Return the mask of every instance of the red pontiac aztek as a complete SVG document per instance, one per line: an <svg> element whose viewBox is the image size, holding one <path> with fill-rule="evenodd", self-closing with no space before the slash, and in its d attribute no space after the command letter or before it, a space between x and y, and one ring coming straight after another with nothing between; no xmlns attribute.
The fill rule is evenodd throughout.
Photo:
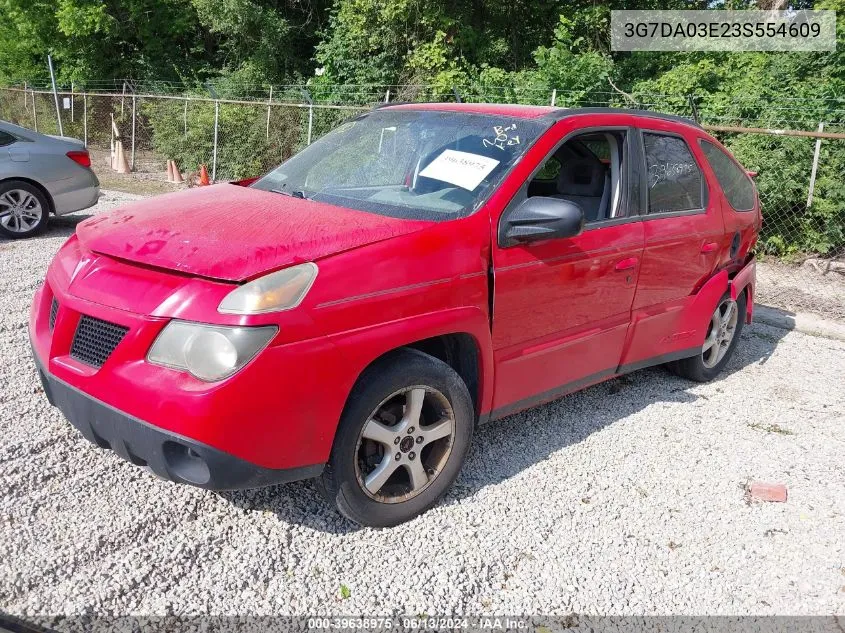
<svg viewBox="0 0 845 633"><path fill-rule="evenodd" d="M753 181L722 145L689 120L640 111L457 104L385 106L345 123L259 180L222 184L151 198L84 221L59 251L33 301L29 326L33 349L46 395L87 439L166 479L212 489L250 488L314 477L344 516L365 525L390 527L430 508L454 481L465 458L475 426L630 371L662 363L689 380L710 381L725 367L751 314L756 266L751 252L762 222Z"/></svg>

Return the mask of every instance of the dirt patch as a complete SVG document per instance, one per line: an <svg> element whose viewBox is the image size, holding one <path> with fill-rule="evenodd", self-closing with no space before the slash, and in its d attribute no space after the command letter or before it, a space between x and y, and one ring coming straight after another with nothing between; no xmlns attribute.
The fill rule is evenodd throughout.
<svg viewBox="0 0 845 633"><path fill-rule="evenodd" d="M794 312L809 312L837 320L845 320L845 275L835 272L822 273L811 267L783 263L771 260L758 262L757 275L758 279L756 302Z"/></svg>

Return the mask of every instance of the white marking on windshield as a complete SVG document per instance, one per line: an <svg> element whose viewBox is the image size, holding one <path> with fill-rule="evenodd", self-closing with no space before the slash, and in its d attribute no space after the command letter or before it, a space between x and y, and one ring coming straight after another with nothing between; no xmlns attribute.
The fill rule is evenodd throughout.
<svg viewBox="0 0 845 633"><path fill-rule="evenodd" d="M516 131L517 125L514 123L508 126L492 126L496 137L494 140L484 139L482 144L486 147L495 147L503 151L506 149L506 146L514 146L520 144L520 139L517 134L511 135L510 133Z"/></svg>

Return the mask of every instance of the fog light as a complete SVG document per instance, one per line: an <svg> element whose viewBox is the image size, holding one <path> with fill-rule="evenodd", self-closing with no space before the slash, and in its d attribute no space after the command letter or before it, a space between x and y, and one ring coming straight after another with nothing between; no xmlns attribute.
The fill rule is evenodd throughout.
<svg viewBox="0 0 845 633"><path fill-rule="evenodd" d="M209 466L199 454L191 448L173 441L165 441L162 448L168 471L171 475L190 483L197 485L205 485L210 481L211 477Z"/></svg>

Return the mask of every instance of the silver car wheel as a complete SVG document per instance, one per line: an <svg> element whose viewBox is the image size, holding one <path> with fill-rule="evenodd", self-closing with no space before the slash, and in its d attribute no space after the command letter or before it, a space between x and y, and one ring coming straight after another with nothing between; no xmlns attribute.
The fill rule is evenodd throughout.
<svg viewBox="0 0 845 633"><path fill-rule="evenodd" d="M34 194L22 189L12 189L0 195L0 225L13 233L25 233L33 230L41 221L43 214L43 207Z"/></svg>
<svg viewBox="0 0 845 633"><path fill-rule="evenodd" d="M434 388L426 386L410 386L392 394L374 410L363 427L357 441L355 463L356 477L361 488L370 498L383 503L400 503L419 495L438 477L447 463L453 447L456 425L454 412L447 398Z"/></svg>
<svg viewBox="0 0 845 633"><path fill-rule="evenodd" d="M702 350L703 365L709 369L715 367L725 356L735 336L738 318L737 302L729 298L725 298L716 309L711 318L706 338Z"/></svg>

